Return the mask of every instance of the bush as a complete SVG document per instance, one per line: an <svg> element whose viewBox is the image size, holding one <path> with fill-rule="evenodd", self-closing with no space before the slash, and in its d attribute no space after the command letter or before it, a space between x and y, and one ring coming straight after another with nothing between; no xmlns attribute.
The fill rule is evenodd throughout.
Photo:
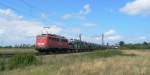
<svg viewBox="0 0 150 75"><path fill-rule="evenodd" d="M30 65L37 64L38 62L36 56L32 54L18 54L20 55L16 55L11 58L10 58L8 62L9 62L9 68L11 69L21 67L29 66Z"/></svg>
<svg viewBox="0 0 150 75"><path fill-rule="evenodd" d="M19 54L15 55L10 58L4 57L0 57L0 71L9 70L16 68L22 68L27 66L34 65L38 64L39 62L34 54Z"/></svg>

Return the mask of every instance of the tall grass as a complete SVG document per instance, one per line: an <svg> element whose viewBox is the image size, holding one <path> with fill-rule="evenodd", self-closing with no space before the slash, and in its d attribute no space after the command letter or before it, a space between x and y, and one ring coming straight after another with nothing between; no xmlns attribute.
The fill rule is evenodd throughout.
<svg viewBox="0 0 150 75"><path fill-rule="evenodd" d="M10 70L16 68L24 68L24 67L36 64L40 63L39 62L34 54L18 54L16 55L12 56L14 57L9 58L1 57L0 64L0 69L1 71L6 70Z"/></svg>
<svg viewBox="0 0 150 75"><path fill-rule="evenodd" d="M35 56L36 55L30 54L19 54L14 56L9 60L9 62L10 68L14 68L23 67L35 64L37 64L38 61L37 60Z"/></svg>
<svg viewBox="0 0 150 75"><path fill-rule="evenodd" d="M104 58L111 57L119 55L123 55L123 53L121 51L117 50L102 50L104 51L100 51L88 52L83 53L71 54L67 54L63 56L64 55L52 55L51 57L45 58L47 59L46 63L48 60L48 64L51 65L57 65L55 66L62 65L67 65L72 64L76 62L88 61L86 62L91 61L92 61L99 58Z"/></svg>
<svg viewBox="0 0 150 75"><path fill-rule="evenodd" d="M149 51L144 52L134 51L128 51L130 52L122 51L121 49L121 53L119 50L106 50L102 51L98 51L81 53L69 54L62 54L52 55L38 56L38 60L39 58L41 62L42 60L44 64L36 66L37 65L28 67L25 69L16 69L9 71L4 71L0 73L2 75L150 75L150 53ZM128 54L132 54L132 53L136 54L136 56L132 57ZM124 55L127 54L129 55Z"/></svg>

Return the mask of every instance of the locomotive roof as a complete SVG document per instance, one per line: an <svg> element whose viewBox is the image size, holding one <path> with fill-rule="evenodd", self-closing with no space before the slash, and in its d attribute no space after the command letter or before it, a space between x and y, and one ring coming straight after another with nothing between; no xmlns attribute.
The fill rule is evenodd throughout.
<svg viewBox="0 0 150 75"><path fill-rule="evenodd" d="M61 38L67 39L63 36L62 36L54 34L43 34L38 36L43 36L47 35L52 37Z"/></svg>

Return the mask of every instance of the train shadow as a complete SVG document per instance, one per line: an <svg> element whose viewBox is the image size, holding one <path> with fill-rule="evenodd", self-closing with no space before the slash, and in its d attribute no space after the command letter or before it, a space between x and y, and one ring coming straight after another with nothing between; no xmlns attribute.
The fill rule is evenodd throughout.
<svg viewBox="0 0 150 75"><path fill-rule="evenodd" d="M60 52L62 51L52 52L53 51L47 52L39 52L35 54L39 55L54 55L58 54L56 55L63 54L69 54L78 53L91 52L95 50L89 50L87 51L72 51L70 52L66 51Z"/></svg>
<svg viewBox="0 0 150 75"><path fill-rule="evenodd" d="M121 54L121 56L127 56L134 57L138 55L133 53L132 53L130 54Z"/></svg>
<svg viewBox="0 0 150 75"><path fill-rule="evenodd" d="M77 53L90 52L94 51L95 50L90 50L84 51L80 50L82 51L78 50L73 50L75 51L51 51L45 52L47 51L43 52L38 52L38 51L30 53L0 53L0 58L3 57L7 58L11 57L15 55L22 54L33 54L37 56L46 55L53 55L66 54L70 54Z"/></svg>

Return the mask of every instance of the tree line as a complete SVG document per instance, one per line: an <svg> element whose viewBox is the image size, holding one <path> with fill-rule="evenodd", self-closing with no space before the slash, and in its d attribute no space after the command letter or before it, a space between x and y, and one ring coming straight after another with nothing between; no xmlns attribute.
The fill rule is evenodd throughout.
<svg viewBox="0 0 150 75"><path fill-rule="evenodd" d="M136 43L125 43L124 41L120 41L119 43L120 49L150 49L150 42Z"/></svg>
<svg viewBox="0 0 150 75"><path fill-rule="evenodd" d="M0 48L34 48L35 46L36 45L26 44L19 44L15 45L12 45L0 46Z"/></svg>

